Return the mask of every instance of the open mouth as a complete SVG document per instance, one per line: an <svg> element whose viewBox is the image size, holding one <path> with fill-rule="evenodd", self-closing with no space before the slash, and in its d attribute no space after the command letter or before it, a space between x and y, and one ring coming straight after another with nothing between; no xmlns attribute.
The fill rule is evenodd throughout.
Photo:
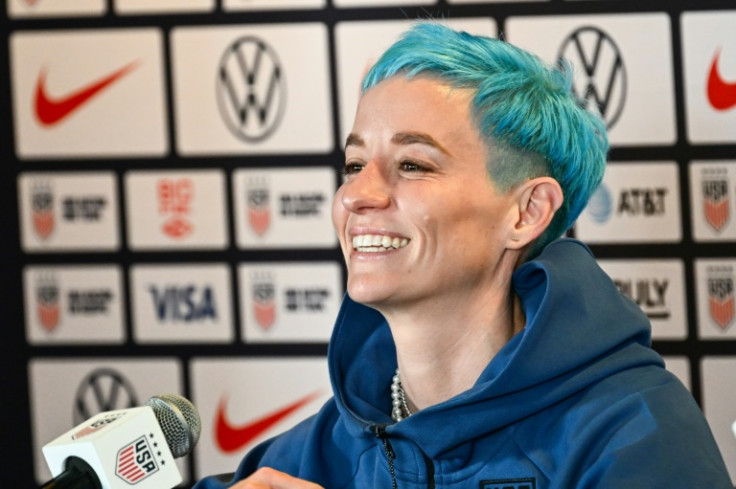
<svg viewBox="0 0 736 489"><path fill-rule="evenodd" d="M388 251L394 249L398 249L407 246L410 240L408 238L392 237L394 238L384 235L373 235L367 234L353 237L352 241L352 245L354 249L360 252L379 252Z"/></svg>

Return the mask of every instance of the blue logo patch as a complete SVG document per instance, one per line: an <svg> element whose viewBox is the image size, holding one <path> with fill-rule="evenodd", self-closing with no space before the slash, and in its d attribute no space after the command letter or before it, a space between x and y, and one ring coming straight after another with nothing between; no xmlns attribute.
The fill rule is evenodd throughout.
<svg viewBox="0 0 736 489"><path fill-rule="evenodd" d="M480 481L480 489L536 489L536 478L520 478L518 479L508 479L484 481Z"/></svg>

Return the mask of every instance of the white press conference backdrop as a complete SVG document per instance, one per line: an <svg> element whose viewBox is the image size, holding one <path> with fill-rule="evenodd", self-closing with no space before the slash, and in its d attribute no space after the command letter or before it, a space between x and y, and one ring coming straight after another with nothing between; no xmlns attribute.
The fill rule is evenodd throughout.
<svg viewBox="0 0 736 489"><path fill-rule="evenodd" d="M8 237L4 338L12 375L4 376L4 391L18 393L11 405L13 452L28 461L16 467L26 486L49 478L40 447L96 412L138 405L152 395L172 391L190 397L202 412L202 438L191 459L180 463L186 485L208 473L233 471L247 449L315 412L330 395L325 358L327 344L344 289L344 268L330 219L331 198L339 184L343 142L350 129L364 71L411 22L430 17L470 32L500 37L534 52L550 63L564 57L575 67L575 90L605 117L613 146L604 180L571 233L589 244L622 293L637 303L652 321L654 344L703 408L736 483L736 439L729 428L736 419L733 384L736 367L736 247L736 9L729 0L650 2L563 0L5 0L0 19L5 56L0 64L4 108L0 139L8 205L3 208Z"/></svg>

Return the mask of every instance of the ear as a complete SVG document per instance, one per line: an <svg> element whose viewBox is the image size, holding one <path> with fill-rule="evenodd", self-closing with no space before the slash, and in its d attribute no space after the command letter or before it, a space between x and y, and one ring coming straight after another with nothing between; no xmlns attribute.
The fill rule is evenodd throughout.
<svg viewBox="0 0 736 489"><path fill-rule="evenodd" d="M521 249L536 239L546 230L554 216L555 212L561 207L563 200L562 189L557 181L549 177L540 177L523 182L515 191L518 205L515 223L506 246L511 249Z"/></svg>

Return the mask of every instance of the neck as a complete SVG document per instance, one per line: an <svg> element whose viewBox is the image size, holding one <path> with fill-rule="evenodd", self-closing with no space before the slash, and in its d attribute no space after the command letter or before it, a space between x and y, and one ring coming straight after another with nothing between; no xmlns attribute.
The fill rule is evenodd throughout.
<svg viewBox="0 0 736 489"><path fill-rule="evenodd" d="M449 399L472 387L489 362L496 354L524 325L524 317L518 296L508 286L506 294L486 294L473 298L466 296L459 298L448 297L446 301L434 301L431 308L425 304L420 307L382 312L390 324L397 351L397 357L402 382L410 409L414 412Z"/></svg>

